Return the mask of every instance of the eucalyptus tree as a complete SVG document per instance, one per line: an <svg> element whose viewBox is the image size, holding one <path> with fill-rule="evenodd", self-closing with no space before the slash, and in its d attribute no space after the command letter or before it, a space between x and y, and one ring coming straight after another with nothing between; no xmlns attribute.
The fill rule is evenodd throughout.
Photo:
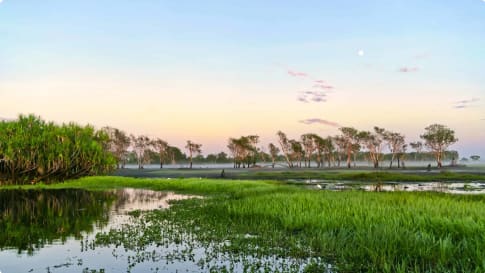
<svg viewBox="0 0 485 273"><path fill-rule="evenodd" d="M241 168L241 164L244 169L246 167L246 163L248 163L248 168L249 166L248 158L250 157L251 146L251 142L248 136L243 136L239 138L231 138L228 140L228 144L227 146L231 153L233 157L234 161L234 168Z"/></svg>
<svg viewBox="0 0 485 273"><path fill-rule="evenodd" d="M157 139L152 140L151 145L154 149L155 151L158 155L159 156L160 168L161 170L163 168L163 164L164 160L168 157L168 150L169 146L167 142L159 138L155 138Z"/></svg>
<svg viewBox="0 0 485 273"><path fill-rule="evenodd" d="M337 166L340 167L342 159L342 154L344 154L346 149L347 145L346 139L342 136L337 135L332 138L333 142L335 145L335 152L337 160Z"/></svg>
<svg viewBox="0 0 485 273"><path fill-rule="evenodd" d="M131 135L133 150L135 154L137 160L137 164L139 169L143 169L145 164L149 161L150 150L152 143L149 137L142 135L137 136Z"/></svg>
<svg viewBox="0 0 485 273"><path fill-rule="evenodd" d="M376 126L373 133L368 131L363 131L359 133L360 142L367 150L369 154L369 158L372 162L375 169L379 167L379 163L382 157L382 153L383 145L385 134L385 129Z"/></svg>
<svg viewBox="0 0 485 273"><path fill-rule="evenodd" d="M299 141L292 139L293 140L289 140L289 141L291 148L291 157L294 161L298 162L298 165L301 169L302 164L302 160L304 156L304 151L302 143L299 142Z"/></svg>
<svg viewBox="0 0 485 273"><path fill-rule="evenodd" d="M325 151L325 142L323 138L317 135L316 134L313 138L313 143L315 148L315 152L316 158L317 168L319 168L323 166L323 158Z"/></svg>
<svg viewBox="0 0 485 273"><path fill-rule="evenodd" d="M247 147L249 156L248 161L248 168L250 163L252 163L254 167L255 166L258 159L258 155L260 154L260 150L258 149L256 145L259 143L259 136L257 135L248 135L247 137L249 141L249 146Z"/></svg>
<svg viewBox="0 0 485 273"><path fill-rule="evenodd" d="M457 142L459 140L455 136L455 132L444 125L438 124L432 124L425 128L425 132L422 136L421 134L419 138L423 139L425 145L433 154L437 162L437 165L440 169L442 166L442 161L444 152L448 149L448 147Z"/></svg>
<svg viewBox="0 0 485 273"><path fill-rule="evenodd" d="M359 151L360 147L359 142L358 132L355 128L349 127L342 127L338 129L341 131L347 157L347 168L351 168L352 155Z"/></svg>
<svg viewBox="0 0 485 273"><path fill-rule="evenodd" d="M301 144L303 145L304 151L305 163L305 167L311 167L311 159L313 154L315 150L316 149L314 140L316 136L315 134L308 133L301 136Z"/></svg>
<svg viewBox="0 0 485 273"><path fill-rule="evenodd" d="M193 161L193 155L197 155L201 154L202 151L201 150L202 144L198 144L193 142L189 140L187 140L187 143L185 147L188 151L189 153L189 161L190 167L188 168L192 169Z"/></svg>
<svg viewBox="0 0 485 273"><path fill-rule="evenodd" d="M272 164L272 168L276 167L275 166L276 159L280 151L280 149L272 143L270 143L268 144L269 154L271 158Z"/></svg>
<svg viewBox="0 0 485 273"><path fill-rule="evenodd" d="M291 168L293 167L293 163L290 157L291 148L292 148L289 140L286 135L286 134L281 131L278 131L277 134L278 138L278 142L281 148L281 150L284 156L286 161L289 168Z"/></svg>
<svg viewBox="0 0 485 273"><path fill-rule="evenodd" d="M126 161L128 150L131 144L131 139L124 131L111 127L107 126L102 128L102 129L109 137L108 149L115 157L117 161L117 168L124 168Z"/></svg>
<svg viewBox="0 0 485 273"><path fill-rule="evenodd" d="M390 164L389 168L392 168L393 162L397 155L404 152L402 151L406 148L405 143L405 139L404 135L401 134L396 132L386 131L384 135L384 140L387 142L388 148L392 155L391 157Z"/></svg>
<svg viewBox="0 0 485 273"><path fill-rule="evenodd" d="M415 150L415 154L414 158L415 162L417 160L417 156L421 154L423 147L423 143L419 141L415 141L417 142L413 142L409 143L410 147Z"/></svg>

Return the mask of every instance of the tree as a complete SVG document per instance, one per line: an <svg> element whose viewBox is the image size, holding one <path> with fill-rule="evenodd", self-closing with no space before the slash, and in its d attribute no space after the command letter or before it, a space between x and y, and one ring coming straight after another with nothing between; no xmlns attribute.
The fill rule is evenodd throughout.
<svg viewBox="0 0 485 273"><path fill-rule="evenodd" d="M280 151L278 147L276 147L273 143L269 143L268 147L269 151L269 154L271 158L272 162L272 168L276 167L275 166L275 162L278 155Z"/></svg>
<svg viewBox="0 0 485 273"><path fill-rule="evenodd" d="M22 184L42 182L61 181L91 175L102 174L110 171L116 167L117 160L110 150L110 140L108 135L104 130L98 131L91 126L80 126L74 123L58 125L51 122L45 122L39 117L32 115L25 116L21 115L17 120L0 122L0 184Z"/></svg>
<svg viewBox="0 0 485 273"><path fill-rule="evenodd" d="M392 155L389 168L392 168L393 162L397 155L404 152L402 150L406 148L404 136L401 134L396 132L386 131L384 134L384 140L387 142L389 150L390 151ZM400 165L398 162L398 167L400 167Z"/></svg>
<svg viewBox="0 0 485 273"><path fill-rule="evenodd" d="M255 165L257 158L259 152L256 146L257 142L258 144L259 137L254 135L248 136L242 136L239 138L230 138L228 142L229 142L227 146L233 156L234 160L234 168L240 168L242 163L242 167L245 168L247 163L248 168L251 163Z"/></svg>
<svg viewBox="0 0 485 273"><path fill-rule="evenodd" d="M342 127L338 129L341 131L343 140L345 145L344 145L347 156L347 168L351 168L352 155L357 151L358 153L359 140L358 136L358 132L355 128L349 127Z"/></svg>
<svg viewBox="0 0 485 273"><path fill-rule="evenodd" d="M442 160L444 152L448 149L448 147L457 142L459 140L455 136L455 132L447 127L443 125L439 124L433 124L425 128L425 133L420 136L424 141L425 145L433 154L437 162L437 165L440 169L442 166Z"/></svg>
<svg viewBox="0 0 485 273"><path fill-rule="evenodd" d="M100 129L108 135L109 139L108 150L113 154L117 161L117 167L119 170L121 162L121 168L125 168L127 153L129 148L131 144L131 140L129 136L125 132L113 127L106 126Z"/></svg>
<svg viewBox="0 0 485 273"><path fill-rule="evenodd" d="M303 145L304 151L305 163L305 167L311 167L311 158L316 148L315 146L315 142L314 140L316 135L314 134L309 133L301 136L301 144Z"/></svg>
<svg viewBox="0 0 485 273"><path fill-rule="evenodd" d="M373 163L374 168L379 168L379 163L382 157L383 144L385 133L385 129L376 126L374 129L374 133L367 131L363 131L359 133L359 138L363 146L367 149L369 154L369 158Z"/></svg>
<svg viewBox="0 0 485 273"><path fill-rule="evenodd" d="M228 156L225 152L221 152L217 154L217 162L222 163L227 162L228 160Z"/></svg>
<svg viewBox="0 0 485 273"><path fill-rule="evenodd" d="M291 168L293 167L293 163L290 158L291 146L291 145L286 135L286 134L281 131L278 131L277 134L279 143L284 156L289 168Z"/></svg>
<svg viewBox="0 0 485 273"><path fill-rule="evenodd" d="M189 157L190 167L188 168L192 169L193 161L193 155L197 155L201 153L201 150L202 144L198 144L193 142L189 140L187 140L187 143L185 147L189 152Z"/></svg>
<svg viewBox="0 0 485 273"><path fill-rule="evenodd" d="M299 163L298 164L298 165L301 169L301 164L304 154L304 150L302 145L299 141L292 139L293 140L289 140L291 151L290 155L292 159L293 162L293 160Z"/></svg>
<svg viewBox="0 0 485 273"><path fill-rule="evenodd" d="M421 154L423 147L423 143L419 141L415 141L417 142L413 142L409 143L410 147L416 151L414 159L415 161L417 160L417 156L420 154Z"/></svg>
<svg viewBox="0 0 485 273"><path fill-rule="evenodd" d="M144 168L144 164L148 163L150 154L149 151L150 151L150 147L152 143L149 137L148 137L144 135L137 136L131 135L131 137L133 145L133 150L135 153L137 160L138 167L139 169L143 169Z"/></svg>
<svg viewBox="0 0 485 273"><path fill-rule="evenodd" d="M158 138L154 140L153 140L151 144L157 153L159 157L160 169L162 169L164 160L168 157L168 150L169 146L167 142L159 138Z"/></svg>
<svg viewBox="0 0 485 273"><path fill-rule="evenodd" d="M470 156L470 159L474 161L476 161L480 160L480 156L478 155L474 155Z"/></svg>
<svg viewBox="0 0 485 273"><path fill-rule="evenodd" d="M337 157L337 166L340 167L342 159L342 154L345 153L346 145L347 147L346 140L341 136L335 136L333 137L333 141L335 144L335 148L336 148L335 152Z"/></svg>

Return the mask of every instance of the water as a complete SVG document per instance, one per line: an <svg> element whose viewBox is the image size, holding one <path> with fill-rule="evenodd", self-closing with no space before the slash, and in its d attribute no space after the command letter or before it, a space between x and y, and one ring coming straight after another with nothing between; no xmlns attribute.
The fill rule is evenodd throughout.
<svg viewBox="0 0 485 273"><path fill-rule="evenodd" d="M399 191L412 192L420 192L427 191L440 192L454 194L485 194L485 183L479 182L461 183L441 182L425 182L415 183L393 182L371 183L362 182L357 184L355 181L337 181L325 180L312 179L308 180L288 180L293 183L299 183L307 185L311 188L319 190L332 190L336 191L351 190L376 191L389 192Z"/></svg>
<svg viewBox="0 0 485 273"><path fill-rule="evenodd" d="M231 245L231 241L219 242L211 241L199 242L196 234L189 233L175 221L156 218L150 219L153 214L170 207L172 201L200 197L148 190L132 189L122 189L104 192L96 192L72 189L61 190L0 190L0 273L42 272L81 272L85 273L110 272L282 272L301 272L310 263L323 264L326 272L332 273L332 266L325 263L318 258L308 259L296 259L278 256L256 256L246 253L233 254L224 250ZM250 234L245 234L244 238L255 238ZM171 219L177 219L177 214L173 214Z"/></svg>
<svg viewBox="0 0 485 273"><path fill-rule="evenodd" d="M131 189L123 189L109 192L92 192L80 190L0 190L0 272L4 273L37 272L79 272L103 269L107 272L126 272L126 262L122 262L124 253L116 259L113 255L113 249L106 247L94 247L90 245L96 233L119 227L129 221L128 212L136 210L147 210L169 208L169 200L179 200L193 197L173 193ZM139 272L148 272L151 270L141 265Z"/></svg>

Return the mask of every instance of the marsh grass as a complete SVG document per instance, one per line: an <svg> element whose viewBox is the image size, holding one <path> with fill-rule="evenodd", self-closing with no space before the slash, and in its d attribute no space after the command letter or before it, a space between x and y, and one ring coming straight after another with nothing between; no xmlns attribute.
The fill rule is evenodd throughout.
<svg viewBox="0 0 485 273"><path fill-rule="evenodd" d="M306 272L325 272L326 263L334 264L337 272L485 272L485 195L456 195L427 192L369 192L351 191L347 192L313 191L269 181L248 181L185 179L139 179L112 177L92 177L57 185L40 187L68 187L94 189L106 189L116 187L139 187L160 190L171 190L207 195L211 198L178 201L170 209L138 214L131 228L138 226L138 232L131 232L129 227L98 236L97 245L120 245L133 250L143 250L146 246L160 243L169 238L171 242L196 240L211 246L207 257L217 257L221 252L238 259L245 257L262 257L270 255L277 257L290 257L298 259L314 259L312 263L304 265ZM170 225L172 233L163 230ZM246 272L265 272L259 269ZM172 234L165 238L159 234ZM139 227L149 227L146 231Z"/></svg>

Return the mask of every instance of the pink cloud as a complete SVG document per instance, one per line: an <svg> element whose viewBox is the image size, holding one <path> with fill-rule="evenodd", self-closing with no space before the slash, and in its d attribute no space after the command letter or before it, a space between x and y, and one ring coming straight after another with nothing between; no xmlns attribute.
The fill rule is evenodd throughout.
<svg viewBox="0 0 485 273"><path fill-rule="evenodd" d="M308 77L308 74L304 72L300 72L296 71L288 70L287 73L292 76L295 77Z"/></svg>
<svg viewBox="0 0 485 273"><path fill-rule="evenodd" d="M314 124L320 124L334 127L338 127L340 126L338 123L321 119L319 118L308 118L310 119L301 120L298 122L309 125Z"/></svg>
<svg viewBox="0 0 485 273"><path fill-rule="evenodd" d="M298 101L306 103L309 103L310 100L314 102L326 102L326 94L322 92L314 91L301 91L299 96L297 99Z"/></svg>
<svg viewBox="0 0 485 273"><path fill-rule="evenodd" d="M322 80L315 80L314 82L318 84L323 84L326 82Z"/></svg>

